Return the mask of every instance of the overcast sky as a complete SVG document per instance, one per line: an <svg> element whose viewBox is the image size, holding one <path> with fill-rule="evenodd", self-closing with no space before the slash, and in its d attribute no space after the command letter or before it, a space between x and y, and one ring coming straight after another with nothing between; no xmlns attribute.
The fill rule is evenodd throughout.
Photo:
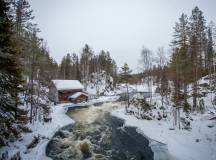
<svg viewBox="0 0 216 160"><path fill-rule="evenodd" d="M30 3L34 12L36 22L41 30L40 36L47 41L51 56L59 62L60 62L62 57L68 53L75 53L80 54L82 48L86 43L90 45L97 54L102 49L110 51L111 55L116 61L119 67L126 61L135 72L139 64L140 54L143 45L153 51L156 51L158 47L163 46L167 50L172 39L173 27L175 23L183 12L190 15L193 8L197 6L202 10L207 21L213 20L212 21L216 22L216 0L30 0Z"/></svg>

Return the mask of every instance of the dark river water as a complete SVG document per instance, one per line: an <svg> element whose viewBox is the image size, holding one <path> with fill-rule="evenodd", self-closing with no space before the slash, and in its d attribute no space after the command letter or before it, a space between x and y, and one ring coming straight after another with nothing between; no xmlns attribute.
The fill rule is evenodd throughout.
<svg viewBox="0 0 216 160"><path fill-rule="evenodd" d="M112 104L106 104L105 106L91 107L87 108L75 109L70 109L67 114L75 121L75 123L62 128L57 132L49 143L46 150L46 155L55 160L69 160L74 159L80 160L84 159L95 160L153 160L153 153L149 145L149 141L141 134L137 132L135 127L128 127L124 126L124 121L120 119L110 115L109 111L110 111Z"/></svg>

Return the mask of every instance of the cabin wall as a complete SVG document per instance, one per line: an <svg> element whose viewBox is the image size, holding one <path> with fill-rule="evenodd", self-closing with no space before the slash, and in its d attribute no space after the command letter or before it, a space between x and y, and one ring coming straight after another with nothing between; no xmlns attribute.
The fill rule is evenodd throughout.
<svg viewBox="0 0 216 160"><path fill-rule="evenodd" d="M83 102L88 100L88 96L82 95L80 95L80 96L73 100L72 102L74 103L78 103Z"/></svg>
<svg viewBox="0 0 216 160"><path fill-rule="evenodd" d="M64 90L58 91L58 98L60 102L69 102L68 97L77 92L82 92L82 89L78 89L74 90Z"/></svg>

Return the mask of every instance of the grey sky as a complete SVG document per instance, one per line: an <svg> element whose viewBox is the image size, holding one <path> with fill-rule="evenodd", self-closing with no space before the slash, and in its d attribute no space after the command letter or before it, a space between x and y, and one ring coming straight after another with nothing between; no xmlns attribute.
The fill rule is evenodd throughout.
<svg viewBox="0 0 216 160"><path fill-rule="evenodd" d="M97 54L102 49L110 51L111 55L116 61L119 67L125 62L128 62L129 66L134 70L136 70L138 65L138 61L140 57L140 52L143 45L152 50L152 51L156 51L158 47L163 46L168 49L172 38L173 26L183 12L190 15L193 8L197 5L204 13L204 15L208 22L211 20L216 22L216 0L30 0L35 17L35 21L41 30L40 36L47 41L51 56L60 62L62 57L68 53L72 53L74 52L80 54L82 48L86 43L90 45Z"/></svg>

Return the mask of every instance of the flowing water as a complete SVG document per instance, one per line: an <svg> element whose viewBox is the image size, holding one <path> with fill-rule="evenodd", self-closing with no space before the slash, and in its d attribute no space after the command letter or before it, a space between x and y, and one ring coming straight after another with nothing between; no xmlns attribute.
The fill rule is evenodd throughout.
<svg viewBox="0 0 216 160"><path fill-rule="evenodd" d="M124 121L110 115L111 110L117 107L114 103L106 103L99 106L91 106L87 108L82 108L70 109L67 113L75 122L75 123L64 127L58 131L49 143L47 147L46 154L50 157L55 160L68 160L75 159L79 160L83 159L96 160L153 160L153 152L149 146L149 142L144 136L137 132L135 127L128 127L124 126Z"/></svg>

